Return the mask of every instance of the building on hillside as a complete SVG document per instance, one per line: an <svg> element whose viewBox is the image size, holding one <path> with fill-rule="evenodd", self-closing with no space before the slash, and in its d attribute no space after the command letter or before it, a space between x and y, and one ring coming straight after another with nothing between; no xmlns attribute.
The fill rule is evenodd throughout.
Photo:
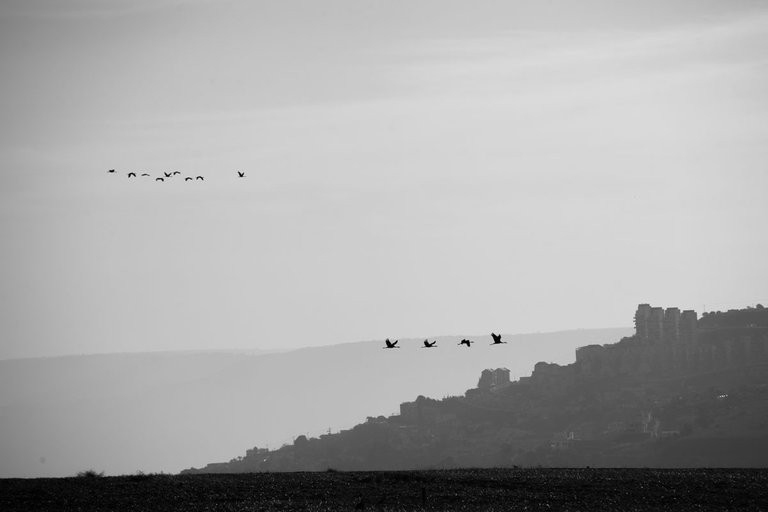
<svg viewBox="0 0 768 512"><path fill-rule="evenodd" d="M695 339L698 318L696 312L692 310L686 310L681 313L680 309L676 307L670 307L665 309L661 307L653 307L648 304L639 304L635 314L635 338L643 342L659 342L668 344L687 343L692 343Z"/></svg>
<svg viewBox="0 0 768 512"><path fill-rule="evenodd" d="M653 307L648 304L640 304L635 314L636 335L608 345L592 345L577 348L575 371L579 378L662 375L676 376L717 371L768 362L768 310L753 308L706 315L699 320L694 310L681 311L675 307L667 308Z"/></svg>
<svg viewBox="0 0 768 512"><path fill-rule="evenodd" d="M501 386L507 386L510 382L510 371L506 368L498 368L496 369L486 369L482 371L477 387L479 389L492 390Z"/></svg>
<svg viewBox="0 0 768 512"><path fill-rule="evenodd" d="M663 341L664 329L663 330L664 318L664 308L660 307L652 307L647 321L648 323L648 340L655 342Z"/></svg>
<svg viewBox="0 0 768 512"><path fill-rule="evenodd" d="M675 307L670 307L665 310L664 315L663 322L662 341L666 343L677 343L679 340L679 334L680 312L679 308Z"/></svg>
<svg viewBox="0 0 768 512"><path fill-rule="evenodd" d="M571 448L576 438L574 431L563 431L555 433L550 441L550 448L556 450L563 450Z"/></svg>
<svg viewBox="0 0 768 512"><path fill-rule="evenodd" d="M697 327L698 320L696 311L692 310L684 310L680 316L679 325L679 338L681 343L689 344L695 342Z"/></svg>
<svg viewBox="0 0 768 512"><path fill-rule="evenodd" d="M648 340L648 318L650 314L651 306L648 304L639 304L635 316L635 334L637 338L644 340Z"/></svg>

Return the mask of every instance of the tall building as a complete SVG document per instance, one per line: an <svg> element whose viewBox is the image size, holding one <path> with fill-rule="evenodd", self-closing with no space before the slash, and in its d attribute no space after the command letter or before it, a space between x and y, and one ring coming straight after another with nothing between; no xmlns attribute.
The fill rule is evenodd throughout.
<svg viewBox="0 0 768 512"><path fill-rule="evenodd" d="M644 340L648 340L648 318L652 307L648 304L639 304L635 316L635 334L637 338Z"/></svg>
<svg viewBox="0 0 768 512"><path fill-rule="evenodd" d="M652 307L647 320L648 325L647 338L653 341L663 341L664 308L658 307Z"/></svg>
<svg viewBox="0 0 768 512"><path fill-rule="evenodd" d="M664 315L663 326L662 340L667 343L677 343L679 340L679 334L680 312L679 308L676 307L666 308Z"/></svg>
<svg viewBox="0 0 768 512"><path fill-rule="evenodd" d="M681 313L679 324L679 338L682 343L693 343L696 337L697 323L698 320L696 311L692 310L686 310Z"/></svg>

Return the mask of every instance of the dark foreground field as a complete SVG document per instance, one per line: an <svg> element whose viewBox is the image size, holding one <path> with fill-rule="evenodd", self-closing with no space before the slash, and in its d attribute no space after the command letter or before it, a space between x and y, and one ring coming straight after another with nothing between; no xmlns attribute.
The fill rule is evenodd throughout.
<svg viewBox="0 0 768 512"><path fill-rule="evenodd" d="M79 477L56 479L0 479L0 511L60 510L65 511L221 511L298 510L302 511L385 510L564 510L575 511L616 510L768 510L768 470L714 469L676 470L630 469L485 469L402 472L350 472L187 475L146 475L111 477Z"/></svg>

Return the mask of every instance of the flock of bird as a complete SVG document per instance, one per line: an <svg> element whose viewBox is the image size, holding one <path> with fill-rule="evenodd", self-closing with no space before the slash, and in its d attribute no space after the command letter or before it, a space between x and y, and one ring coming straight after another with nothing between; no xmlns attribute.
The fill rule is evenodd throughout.
<svg viewBox="0 0 768 512"><path fill-rule="evenodd" d="M163 176L159 176L155 178L155 182L164 182L166 179L174 177L182 173L179 171L173 171L171 172L163 172ZM190 176L186 176L183 181L204 181L204 176L199 175L194 178ZM134 172L128 172L127 175L128 178L136 178L138 173ZM245 178L245 172L241 171L236 171L239 178ZM150 173L141 173L140 177L151 177ZM107 173L115 174L117 170L113 169L109 169Z"/></svg>
<svg viewBox="0 0 768 512"><path fill-rule="evenodd" d="M501 334L490 333L493 341L490 345L506 344L507 342L501 340L502 337ZM400 348L397 344L399 340L391 341L387 338L385 341L385 346L381 348L387 349ZM427 339L424 339L422 348L434 348L438 345L436 340L431 342ZM475 342L468 339L462 339L458 345L464 345L469 348Z"/></svg>

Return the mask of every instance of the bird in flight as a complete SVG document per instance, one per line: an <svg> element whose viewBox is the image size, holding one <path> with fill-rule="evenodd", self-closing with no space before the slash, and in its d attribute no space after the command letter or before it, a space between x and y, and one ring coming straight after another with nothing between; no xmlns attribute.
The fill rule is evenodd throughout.
<svg viewBox="0 0 768 512"><path fill-rule="evenodd" d="M164 180L165 179L161 177L157 177L156 180L157 181L163 182Z"/></svg>
<svg viewBox="0 0 768 512"><path fill-rule="evenodd" d="M385 341L386 346L382 348L386 348L385 349L391 348L401 348L396 346L399 340L394 340L396 341L392 342L387 338Z"/></svg>
<svg viewBox="0 0 768 512"><path fill-rule="evenodd" d="M506 342L501 341L501 334L490 333L494 341L493 342L491 345L495 345L499 344L506 343Z"/></svg>
<svg viewBox="0 0 768 512"><path fill-rule="evenodd" d="M136 173L134 172L129 172L128 175L129 179L131 177L136 177Z"/></svg>
<svg viewBox="0 0 768 512"><path fill-rule="evenodd" d="M431 343L427 340L429 339L425 339L423 343L425 345L421 348L432 348L436 346L436 341L434 341Z"/></svg>
<svg viewBox="0 0 768 512"><path fill-rule="evenodd" d="M194 179L190 177L186 177L185 180L186 181L191 181Z"/></svg>
<svg viewBox="0 0 768 512"><path fill-rule="evenodd" d="M245 173L240 171L237 171L238 175L240 178L245 177Z"/></svg>
<svg viewBox="0 0 768 512"><path fill-rule="evenodd" d="M460 345L466 345L468 348L471 347L470 343L474 343L474 342L467 339L463 339L459 344Z"/></svg>
<svg viewBox="0 0 768 512"><path fill-rule="evenodd" d="M197 180L203 180L205 179L201 176L197 176L196 179Z"/></svg>
<svg viewBox="0 0 768 512"><path fill-rule="evenodd" d="M148 173L142 173L141 176L143 177L147 177L151 175Z"/></svg>
<svg viewBox="0 0 768 512"><path fill-rule="evenodd" d="M172 175L172 173L164 172L165 177L171 177Z"/></svg>
<svg viewBox="0 0 768 512"><path fill-rule="evenodd" d="M106 172L110 173L115 173L115 169L111 169Z"/></svg>
<svg viewBox="0 0 768 512"><path fill-rule="evenodd" d="M179 175L180 173L180 171L175 171L171 174L175 175Z"/></svg>

